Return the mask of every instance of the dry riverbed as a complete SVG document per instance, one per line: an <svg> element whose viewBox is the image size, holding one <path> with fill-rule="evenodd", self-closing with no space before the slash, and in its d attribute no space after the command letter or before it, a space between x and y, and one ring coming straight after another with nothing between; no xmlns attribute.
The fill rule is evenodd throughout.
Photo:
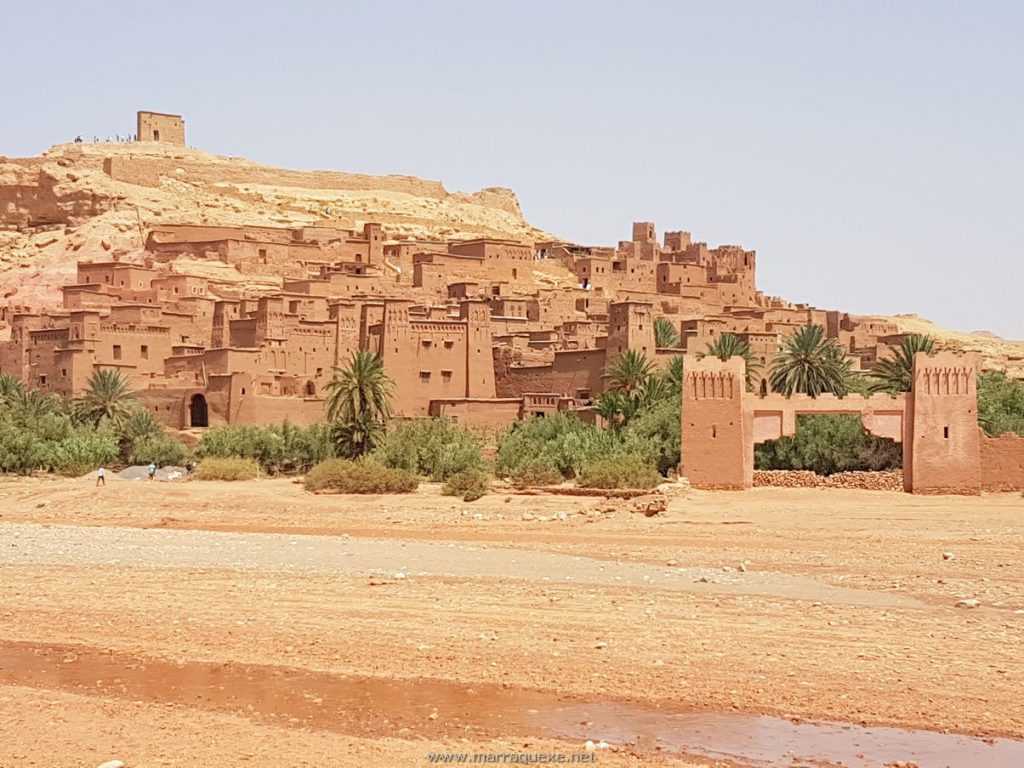
<svg viewBox="0 0 1024 768"><path fill-rule="evenodd" d="M287 766L426 765L434 753L581 754L602 765L772 764L770 755L812 744L820 763L882 764L925 754L897 741L891 728L945 731L992 740L982 758L996 766L1024 735L1024 701L1019 693L1024 657L1024 499L1011 493L966 499L855 491L758 489L742 493L686 493L671 497L665 513L649 519L607 499L500 492L470 504L441 496L433 485L407 497L313 496L288 479L244 483L148 482L33 479L0 482L0 766L88 766L117 758L128 766ZM862 759L813 724L821 720L866 727ZM733 737L759 728L760 746Z"/></svg>

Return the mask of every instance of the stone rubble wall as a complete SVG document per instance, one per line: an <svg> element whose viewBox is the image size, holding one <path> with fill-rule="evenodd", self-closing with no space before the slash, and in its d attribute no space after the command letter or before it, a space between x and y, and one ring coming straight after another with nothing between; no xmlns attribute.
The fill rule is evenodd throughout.
<svg viewBox="0 0 1024 768"><path fill-rule="evenodd" d="M864 471L842 472L827 476L817 474L810 471L782 470L755 470L753 480L754 487L821 488L839 488L890 491L903 491L903 471Z"/></svg>

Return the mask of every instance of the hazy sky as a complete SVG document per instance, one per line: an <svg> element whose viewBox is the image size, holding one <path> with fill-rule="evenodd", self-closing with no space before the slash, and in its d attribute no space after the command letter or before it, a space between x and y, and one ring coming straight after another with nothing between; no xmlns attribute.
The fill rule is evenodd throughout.
<svg viewBox="0 0 1024 768"><path fill-rule="evenodd" d="M407 174L442 180L450 191L511 186L531 222L563 237L589 244L610 244L629 236L631 220L652 220L663 229L685 229L711 244L734 243L758 250L759 287L771 294L860 313L916 312L955 330L989 329L1011 339L1024 337L1024 2L970 2L543 2L203 3L77 2L3 4L5 74L0 91L0 155L30 155L72 137L131 133L137 108L184 114L191 146L287 167Z"/></svg>

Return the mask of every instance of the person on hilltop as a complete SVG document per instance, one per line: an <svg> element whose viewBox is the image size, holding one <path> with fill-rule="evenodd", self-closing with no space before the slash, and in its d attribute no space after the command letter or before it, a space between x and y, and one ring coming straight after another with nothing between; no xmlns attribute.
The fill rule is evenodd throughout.
<svg viewBox="0 0 1024 768"><path fill-rule="evenodd" d="M151 462L148 467L148 480L150 481L154 480L157 468L155 463Z"/></svg>
<svg viewBox="0 0 1024 768"><path fill-rule="evenodd" d="M105 467L101 466L98 470L96 481L96 485L97 487L101 485L105 486L105 478L106 472Z"/></svg>

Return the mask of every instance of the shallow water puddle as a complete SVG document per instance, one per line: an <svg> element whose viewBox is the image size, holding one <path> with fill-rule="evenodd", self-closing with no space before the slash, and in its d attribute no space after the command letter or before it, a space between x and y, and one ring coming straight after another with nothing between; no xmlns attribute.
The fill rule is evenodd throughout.
<svg viewBox="0 0 1024 768"><path fill-rule="evenodd" d="M1024 741L1004 739L986 740L962 735L881 727L864 727L843 723L819 722L793 722L784 718L737 714L693 713L673 714L616 703L566 705L535 715L542 725L567 738L588 739L597 734L607 742L620 745L635 744L639 750L656 748L767 768L807 765L840 765L855 768L881 767L899 761L916 763L921 768L1019 768L1024 765Z"/></svg>
<svg viewBox="0 0 1024 768"><path fill-rule="evenodd" d="M642 753L658 749L768 768L819 765L865 768L912 760L922 768L971 767L1006 768L1024 766L1024 741L1002 739L986 740L959 735L888 728L867 728L839 723L809 723L756 715L671 712L623 702L579 703L549 693L494 686L470 686L444 681L418 679L414 681L351 677L287 667L191 662L181 664L76 646L40 646L27 643L0 643L0 683L42 688L149 703L168 703L243 716L264 722L365 736L448 738L487 735L560 738L571 741L601 740Z"/></svg>

